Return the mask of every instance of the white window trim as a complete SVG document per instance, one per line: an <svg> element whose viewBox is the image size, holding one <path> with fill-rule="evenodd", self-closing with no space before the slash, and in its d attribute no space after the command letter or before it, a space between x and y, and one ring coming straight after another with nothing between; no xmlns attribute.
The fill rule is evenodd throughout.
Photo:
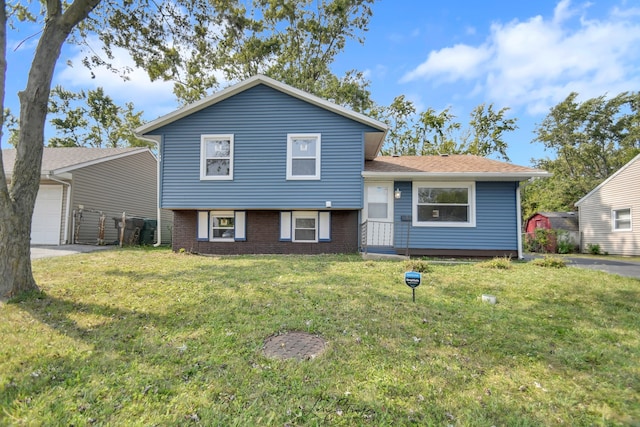
<svg viewBox="0 0 640 427"><path fill-rule="evenodd" d="M632 213L633 211L631 207L625 207L623 208L611 209L611 226L612 232L627 232L633 230L633 217ZM624 210L629 210L629 228L616 228L617 213Z"/></svg>
<svg viewBox="0 0 640 427"><path fill-rule="evenodd" d="M235 240L236 228L235 215L234 211L210 211L209 216L209 231L210 241L215 242L234 242ZM226 238L215 238L213 231L213 222L215 217L234 217L234 225L233 229L234 233L234 237Z"/></svg>
<svg viewBox="0 0 640 427"><path fill-rule="evenodd" d="M234 138L234 134L203 134L201 137L200 168L200 180L233 180ZM211 141L214 140L230 140L229 167L229 175L221 175L211 176L206 174L206 141Z"/></svg>
<svg viewBox="0 0 640 427"><path fill-rule="evenodd" d="M308 134L287 134L287 154L286 177L287 180L321 180L321 133L310 133ZM316 138L315 168L315 175L293 175L292 170L293 159L292 152L292 148L293 140L299 138Z"/></svg>
<svg viewBox="0 0 640 427"><path fill-rule="evenodd" d="M413 182L412 191L412 226L417 227L476 227L476 199L475 182L439 182L419 181ZM467 222L427 222L418 220L418 190L420 187L441 188L467 188L469 197L469 209Z"/></svg>
<svg viewBox="0 0 640 427"><path fill-rule="evenodd" d="M318 230L319 226L318 211L292 211L291 230L291 236L292 242L303 243L318 243ZM315 236L314 240L296 240L295 235L296 228L295 224L297 219L315 219Z"/></svg>

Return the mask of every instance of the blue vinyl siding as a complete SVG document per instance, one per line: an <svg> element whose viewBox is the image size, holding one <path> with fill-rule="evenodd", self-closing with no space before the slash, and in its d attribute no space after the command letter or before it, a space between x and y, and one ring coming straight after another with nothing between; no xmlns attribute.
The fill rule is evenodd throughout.
<svg viewBox="0 0 640 427"><path fill-rule="evenodd" d="M517 225L518 217L516 209L516 191L518 183L514 182L476 182L476 227L412 227L410 234L410 247L423 249L488 250L498 250L517 249ZM411 182L396 182L393 187L402 190L402 198L395 201L395 221L400 223L402 215L407 216L412 215ZM396 242L405 242L405 236L396 235ZM401 232L402 227L396 227L396 233Z"/></svg>
<svg viewBox="0 0 640 427"><path fill-rule="evenodd" d="M363 184L361 174L364 163L364 133L374 129L263 85L259 85L154 131L163 137L162 153L161 205L166 208L267 209L324 209L326 201L331 201L334 209L362 209ZM321 179L314 181L286 181L287 137L289 133L321 133ZM234 134L234 168L232 181L201 181L199 176L200 164L200 140L202 134Z"/></svg>

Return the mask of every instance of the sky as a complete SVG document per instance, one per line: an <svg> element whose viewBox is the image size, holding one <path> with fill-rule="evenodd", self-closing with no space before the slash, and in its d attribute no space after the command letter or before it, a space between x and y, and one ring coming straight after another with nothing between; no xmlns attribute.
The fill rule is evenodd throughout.
<svg viewBox="0 0 640 427"><path fill-rule="evenodd" d="M361 70L369 81L373 100L380 105L389 105L396 96L403 95L421 111L431 108L438 111L448 108L465 127L468 123L471 110L481 104L493 104L496 109L509 108L508 117L517 118L518 130L505 135L511 162L527 166L535 159L555 156L538 143L532 143L536 127L553 107L573 92L578 92L580 101L599 96L615 96L623 91L640 91L640 0L545 0L525 1L503 0L377 0L373 6L373 14L363 45L351 40L332 66L334 73L339 76L352 69ZM134 70L126 82L106 70L93 70L94 76L80 64L83 55L76 46L65 46L57 66L54 81L69 90L94 89L100 85L118 103L133 102L137 110L143 110L145 120L152 120L180 107L172 92L172 83L150 82L143 70ZM10 31L8 35L8 64L6 105L17 115L18 109L17 92L24 88L36 38L30 36L29 30L22 29L20 33ZM116 60L117 65L132 65L125 52L119 50Z"/></svg>

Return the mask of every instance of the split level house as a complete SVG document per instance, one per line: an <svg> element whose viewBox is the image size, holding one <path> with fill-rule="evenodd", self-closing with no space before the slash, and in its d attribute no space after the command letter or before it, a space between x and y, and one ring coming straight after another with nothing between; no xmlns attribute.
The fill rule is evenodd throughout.
<svg viewBox="0 0 640 427"><path fill-rule="evenodd" d="M379 157L388 128L381 122L264 76L258 75L137 128L138 135L157 144L159 156L159 181L160 207L173 211L173 249L213 254L246 254L251 253L294 254L341 253L365 251L415 255L486 256L521 254L520 182L535 177L549 175L543 171L474 156L456 155L447 156Z"/></svg>

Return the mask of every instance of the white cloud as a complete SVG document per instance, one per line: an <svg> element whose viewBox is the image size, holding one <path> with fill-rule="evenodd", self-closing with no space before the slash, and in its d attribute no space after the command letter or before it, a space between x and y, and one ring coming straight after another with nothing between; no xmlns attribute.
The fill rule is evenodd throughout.
<svg viewBox="0 0 640 427"><path fill-rule="evenodd" d="M106 94L112 98L118 103L132 102L138 111L143 110L148 121L180 107L173 93L173 83L161 81L151 81L145 70L135 67L134 62L126 50L121 48L114 48L114 59L109 62L117 69L131 69L126 80L104 67L100 67L89 70L82 64L82 60L87 54L77 48L72 51L68 61L72 66L60 61L58 66L59 70L54 78L54 85L59 84L68 90L78 91L103 87Z"/></svg>
<svg viewBox="0 0 640 427"><path fill-rule="evenodd" d="M482 66L491 57L491 52L483 46L476 48L462 44L458 44L451 48L445 48L439 51L429 53L428 59L412 71L404 75L401 79L401 83L407 82L421 78L436 78L447 82L451 82L462 79L469 79L477 77L482 70Z"/></svg>
<svg viewBox="0 0 640 427"><path fill-rule="evenodd" d="M637 9L613 9L609 15L601 19L587 19L588 3L572 7L570 0L562 0L557 5L550 20L537 15L525 21L516 20L506 23L494 23L490 29L490 34L483 44L476 46L461 44L430 52L427 60L402 77L401 82L428 80L438 84L446 83L469 82L475 89L482 88L482 95L490 102L512 107L524 107L531 115L544 112L565 98L572 91L576 91L585 99L609 93L613 95L626 90L636 90L640 85L639 63L640 59L640 26Z"/></svg>

